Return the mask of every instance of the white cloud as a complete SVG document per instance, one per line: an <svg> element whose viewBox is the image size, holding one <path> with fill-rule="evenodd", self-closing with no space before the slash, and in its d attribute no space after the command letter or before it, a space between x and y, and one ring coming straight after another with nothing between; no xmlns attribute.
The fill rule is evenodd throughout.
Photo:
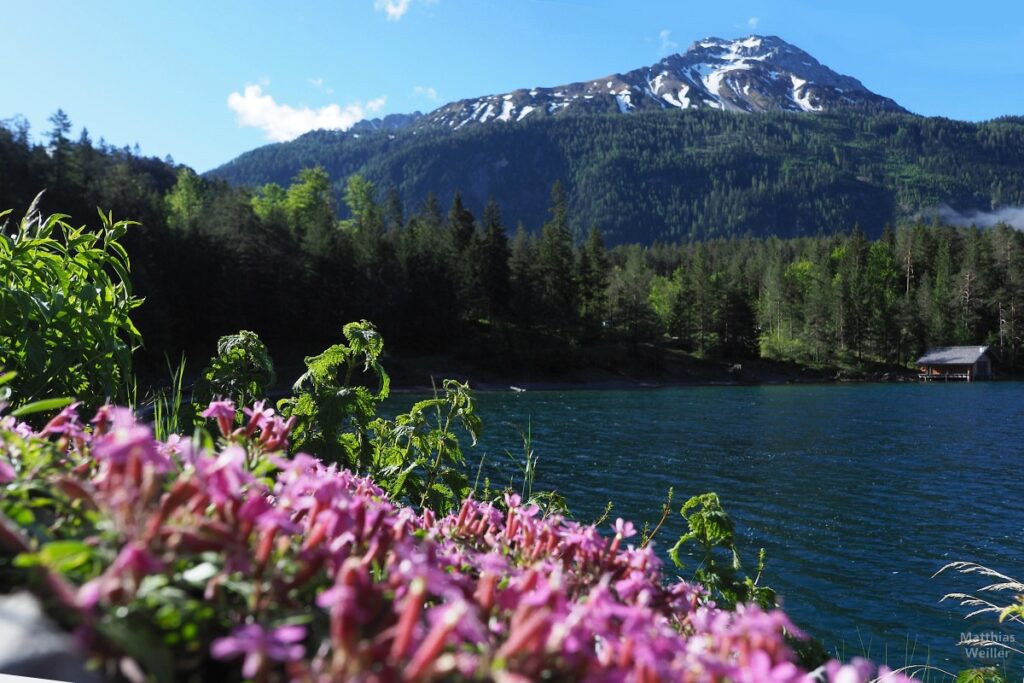
<svg viewBox="0 0 1024 683"><path fill-rule="evenodd" d="M385 12L389 21L397 21L401 19L408 10L411 4L411 0L374 0L374 9L379 12Z"/></svg>
<svg viewBox="0 0 1024 683"><path fill-rule="evenodd" d="M664 29L659 32L659 38L661 42L660 48L662 53L669 53L678 49L679 47L678 43L670 39L670 30Z"/></svg>
<svg viewBox="0 0 1024 683"><path fill-rule="evenodd" d="M435 88L416 85L413 89L413 94L416 96L423 97L430 101L438 101L439 96Z"/></svg>
<svg viewBox="0 0 1024 683"><path fill-rule="evenodd" d="M755 16L751 16L747 21L747 25L750 29L754 30L758 28L760 22L760 18Z"/></svg>
<svg viewBox="0 0 1024 683"><path fill-rule="evenodd" d="M343 106L332 104L315 109L308 107L295 108L285 104L278 104L272 96L263 92L263 87L259 85L247 85L242 93L234 92L227 97L227 106L235 112L238 126L261 128L267 139L278 142L291 140L308 131L320 129L330 129L345 130L366 117L368 113L376 113L385 105L386 96L370 100L364 104L357 101Z"/></svg>
<svg viewBox="0 0 1024 683"><path fill-rule="evenodd" d="M373 0L374 9L379 12L384 12L388 21L398 21L408 12L414 0ZM435 4L440 0L415 0L423 5L431 5Z"/></svg>
<svg viewBox="0 0 1024 683"><path fill-rule="evenodd" d="M322 77L308 78L307 80L310 84L317 89L326 94L333 94L334 90L325 84L325 79ZM264 83L265 88L270 83Z"/></svg>

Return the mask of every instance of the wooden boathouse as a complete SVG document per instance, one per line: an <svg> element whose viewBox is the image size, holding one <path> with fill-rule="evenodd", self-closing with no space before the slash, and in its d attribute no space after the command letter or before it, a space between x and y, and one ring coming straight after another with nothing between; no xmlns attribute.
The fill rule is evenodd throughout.
<svg viewBox="0 0 1024 683"><path fill-rule="evenodd" d="M955 346L930 348L927 353L916 361L920 379L924 381L938 381L960 380L971 381L992 379L992 359L987 346Z"/></svg>

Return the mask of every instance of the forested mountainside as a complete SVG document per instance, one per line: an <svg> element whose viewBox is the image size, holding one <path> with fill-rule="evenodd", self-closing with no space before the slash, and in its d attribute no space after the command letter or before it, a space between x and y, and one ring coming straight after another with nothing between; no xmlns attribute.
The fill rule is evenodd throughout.
<svg viewBox="0 0 1024 683"><path fill-rule="evenodd" d="M366 134L316 130L291 142L269 145L249 152L211 172L208 176L255 188L267 183L287 184L301 169L320 165L328 172L338 199L348 176L359 173L380 188L396 188L404 202L415 203L430 193L449 198L458 189L468 209L478 214L491 196L501 203L507 222L536 228L545 220L549 188L561 179L571 200L572 231L579 236L596 225L610 244L776 235L786 237L835 233L858 225L872 238L880 235L885 225L916 218L929 219L942 204L963 211L1024 204L1024 118L1010 116L981 124L900 114L769 112L749 115L712 110L670 110L621 115L593 114L539 117L493 125L468 126L456 131L422 128Z"/></svg>
<svg viewBox="0 0 1024 683"><path fill-rule="evenodd" d="M0 202L20 215L43 187L42 210L72 209L74 224L95 224L95 206L141 222L125 236L137 293L147 300L134 317L145 341L145 356L162 372L166 354L176 359L182 349L205 358L219 336L248 328L276 349L308 351L336 340L343 323L364 318L376 323L396 355L445 354L463 359L469 367L514 376L530 373L553 376L592 364L591 350L614 345L631 358L640 345L659 344L706 359L775 358L829 367L870 363L904 364L926 347L955 343L992 343L1007 367L1019 366L1024 335L1024 233L1005 226L985 230L916 223L902 225L874 240L842 224L827 225L830 234L815 237L718 239L692 244L622 245L608 250L597 228L580 241L573 236L573 207L580 203L558 183L548 189L543 220L513 232L501 205L494 201L477 214L455 193L440 200L431 193L405 204L398 192L357 176L349 177L340 206L323 169L303 169L285 186L268 185L256 192L199 177L190 169L92 142L85 133L72 141L67 116L56 116L45 145L31 142L24 127L0 124ZM990 129L991 136L1021 124L1008 122ZM625 216L641 212L638 206L625 204L618 208Z"/></svg>

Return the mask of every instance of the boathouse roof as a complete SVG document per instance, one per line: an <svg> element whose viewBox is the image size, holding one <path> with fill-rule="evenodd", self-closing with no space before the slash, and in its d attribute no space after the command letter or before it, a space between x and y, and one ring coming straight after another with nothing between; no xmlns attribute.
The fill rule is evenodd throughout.
<svg viewBox="0 0 1024 683"><path fill-rule="evenodd" d="M972 365L988 352L989 346L953 346L951 347L936 347L928 349L927 353L916 361L916 365Z"/></svg>

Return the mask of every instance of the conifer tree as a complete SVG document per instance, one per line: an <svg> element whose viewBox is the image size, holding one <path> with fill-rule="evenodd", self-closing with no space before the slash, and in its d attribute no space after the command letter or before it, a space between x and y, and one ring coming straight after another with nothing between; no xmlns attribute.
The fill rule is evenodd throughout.
<svg viewBox="0 0 1024 683"><path fill-rule="evenodd" d="M583 325L588 335L593 336L599 333L607 313L607 293L610 263L602 235L596 226L593 226L588 235L587 240L580 250L579 260L580 312Z"/></svg>
<svg viewBox="0 0 1024 683"><path fill-rule="evenodd" d="M68 164L71 153L71 144L68 137L72 126L69 116L60 108L47 119L53 126L48 135L50 143L49 148L52 160L53 175L52 179L54 192L60 199L64 199L67 179Z"/></svg>
<svg viewBox="0 0 1024 683"><path fill-rule="evenodd" d="M500 208L492 197L485 207L483 215L484 236L483 241L483 252L480 260L481 270L481 278L487 301L488 317L493 321L496 316L506 312L509 305L509 290L510 284L509 263L510 253L508 240L502 220Z"/></svg>
<svg viewBox="0 0 1024 683"><path fill-rule="evenodd" d="M475 231L475 218L463 205L461 193L456 192L453 198L453 202L448 214L447 222L450 239L456 254L461 256L469 246Z"/></svg>
<svg viewBox="0 0 1024 683"><path fill-rule="evenodd" d="M546 326L563 336L571 336L575 329L579 312L578 301L578 287L572 238L569 228L566 196L560 182L556 181L551 192L551 218L543 227L537 253L537 285L540 307Z"/></svg>
<svg viewBox="0 0 1024 683"><path fill-rule="evenodd" d="M537 251L533 240L526 231L523 225L519 223L511 245L509 263L510 289L510 306L512 318L520 323L528 326L535 323L539 290L537 280Z"/></svg>
<svg viewBox="0 0 1024 683"><path fill-rule="evenodd" d="M388 191L385 204L384 215L385 231L393 233L399 231L405 226L405 217L404 208L400 193L395 187L391 187Z"/></svg>

